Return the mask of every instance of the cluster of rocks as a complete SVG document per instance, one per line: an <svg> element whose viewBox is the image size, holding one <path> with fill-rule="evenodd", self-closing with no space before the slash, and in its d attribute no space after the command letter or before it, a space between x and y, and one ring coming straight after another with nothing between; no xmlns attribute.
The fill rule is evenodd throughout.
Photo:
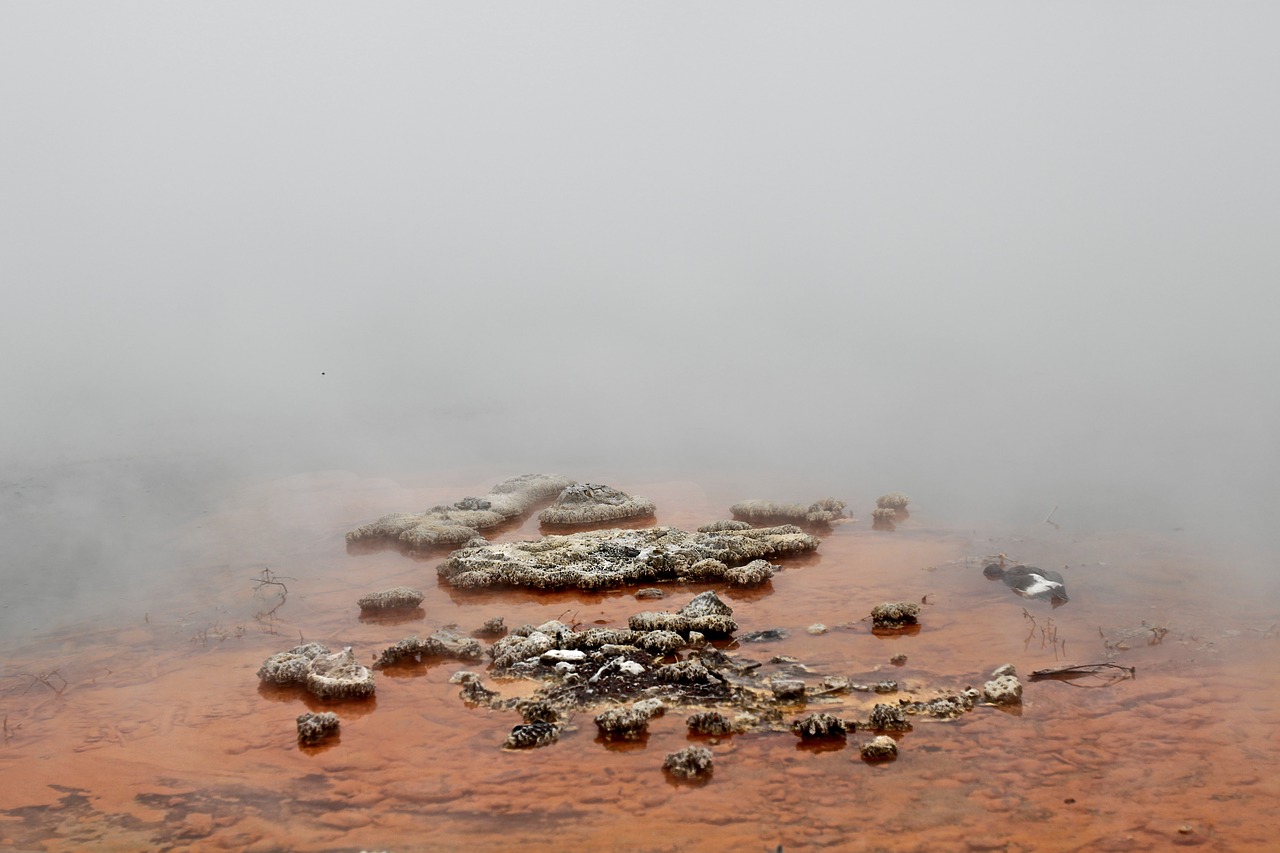
<svg viewBox="0 0 1280 853"><path fill-rule="evenodd" d="M907 495L895 492L880 496L877 500L877 505L872 513L873 529L892 531L896 528L895 521L908 517L907 507L910 501Z"/></svg>
<svg viewBox="0 0 1280 853"><path fill-rule="evenodd" d="M594 524L637 518L652 517L655 512L655 504L647 498L629 495L608 485L584 483L567 486L559 495L551 506L541 512L538 516L540 523L548 525L571 525Z"/></svg>
<svg viewBox="0 0 1280 853"><path fill-rule="evenodd" d="M393 541L410 550L424 549L442 545L458 545L478 536L480 531L525 514L537 504L560 493L576 482L558 474L526 474L497 483L488 494L477 497L467 497L452 504L436 506L422 513L393 513L349 532L346 537L349 543L373 540Z"/></svg>
<svg viewBox="0 0 1280 853"><path fill-rule="evenodd" d="M258 671L258 677L264 682L280 685L300 684L320 699L330 700L367 698L375 693L374 675L370 669L358 663L350 646L334 654L327 647L316 642L295 647L266 659Z"/></svg>
<svg viewBox="0 0 1280 853"><path fill-rule="evenodd" d="M506 586L558 589L565 588L600 589L664 582L720 582L751 587L766 582L775 571L766 559L816 550L820 541L791 524L774 527L690 533L673 527L656 527L633 530L613 529L547 536L532 542L492 543L477 537L449 555L436 569L440 578L452 586L463 588Z"/></svg>

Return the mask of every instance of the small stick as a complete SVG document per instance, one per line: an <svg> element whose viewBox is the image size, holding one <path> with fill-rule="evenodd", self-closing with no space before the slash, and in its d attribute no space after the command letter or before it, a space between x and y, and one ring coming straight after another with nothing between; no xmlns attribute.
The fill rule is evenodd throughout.
<svg viewBox="0 0 1280 853"><path fill-rule="evenodd" d="M1059 525L1051 520L1052 516L1058 510L1058 505L1055 505L1045 518L1043 523L1051 524L1056 529L1060 529Z"/></svg>

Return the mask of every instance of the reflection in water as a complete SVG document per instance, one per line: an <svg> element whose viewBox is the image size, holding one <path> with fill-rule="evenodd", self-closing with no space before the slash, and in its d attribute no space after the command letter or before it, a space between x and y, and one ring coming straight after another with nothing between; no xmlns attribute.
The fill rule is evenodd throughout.
<svg viewBox="0 0 1280 853"><path fill-rule="evenodd" d="M655 718L641 741L601 742L586 711L550 747L518 752L499 749L519 716L465 704L449 678L460 664L408 666L379 673L377 699L326 704L297 687L261 685L254 674L264 658L305 640L352 646L366 658L404 636L404 624L358 616L357 597L403 583L428 594L411 628L429 633L451 623L468 633L500 615L512 626L555 618L616 627L650 605L627 592L456 591L432 582L435 564L386 549L347 553L342 533L405 496L318 476L312 487L229 505L187 535L204 542L237 543L221 562L195 558L158 600L102 624L73 626L8 651L0 687L5 739L0 751L0 846L22 849L420 848L484 850L965 849L1164 849L1179 842L1216 850L1265 849L1279 827L1271 806L1280 794L1280 670L1273 603L1224 598L1219 568L1166 538L1137 532L1097 535L1048 528L1013 534L933 529L919 512L892 536L873 535L866 522L834 526L817 553L789 562L766 589L721 591L743 633L780 628L787 635L761 645L739 644L734 655L795 658L807 680L840 675L854 682L898 681L898 698L926 699L982 683L1001 663L1014 663L1026 683L1021 708L978 707L954 720L915 718L894 762L861 761L861 730L840 743L800 744L792 734L755 732L711 738L688 734L684 707ZM1024 561L1070 568L1072 607L1016 598L981 577L986 555L999 550ZM726 505L685 484L619 484L656 500L660 522L690 526L723 515ZM705 785L678 784L661 771L664 756L694 743L712 749L716 767ZM253 579L264 563L292 581L276 622L256 624ZM923 600L917 629L878 637L866 617L873 604ZM791 706L786 721L816 711L863 719L881 695L844 693ZM304 711L336 711L342 736L317 747L298 747L294 718ZM675 610L708 586L669 586L662 607ZM505 698L530 695L534 684L485 678ZM292 534L338 504L343 510L309 537ZM1136 678L1107 665L1078 676L1066 667L1085 663L1136 667ZM506 539L538 536L536 520L503 531ZM429 505L458 490L441 490L405 505ZM836 627L819 635L805 630L816 621ZM252 509L275 497L270 517Z"/></svg>

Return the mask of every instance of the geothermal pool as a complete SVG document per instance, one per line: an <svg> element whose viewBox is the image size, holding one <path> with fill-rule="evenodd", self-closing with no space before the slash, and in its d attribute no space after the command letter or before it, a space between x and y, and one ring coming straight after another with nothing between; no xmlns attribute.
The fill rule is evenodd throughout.
<svg viewBox="0 0 1280 853"><path fill-rule="evenodd" d="M345 531L392 511L415 511L478 493L515 471L479 479L454 476L416 487L340 474L307 475L244 488L211 513L173 529L170 543L182 558L147 596L7 643L0 692L0 848L23 850L583 850L654 851L894 850L1270 850L1280 823L1280 607L1267 596L1241 595L1225 562L1188 544L1181 531L1083 531L1064 521L1021 528L933 522L927 496L914 495L913 514L891 533L871 529L872 496L843 495L858 520L832 527L816 553L793 559L762 589L667 585L662 601L636 601L632 592L457 591L436 582L442 551L416 558L388 549L347 550ZM855 682L897 679L901 698L982 685L997 666L1012 662L1024 680L1023 704L1015 712L982 705L952 722L916 717L895 761L873 765L860 760L858 731L843 746L805 747L790 733L746 733L711 742L716 767L707 785L675 784L660 770L664 756L690 744L681 707L651 721L648 739L619 746L602 743L587 712L551 747L526 751L499 749L519 715L464 705L448 676L469 666L451 660L379 673L375 700L326 705L297 690L261 686L255 672L265 658L305 640L352 647L363 660L404 637L455 624L469 632L496 615L512 627L551 619L622 627L635 611L677 608L712 587L733 607L740 632L784 627L787 639L728 650L757 659L793 655L818 675L845 675ZM825 495L737 493L709 482L606 481L657 502L657 523L690 528L727 515L730 502L750 497L807 502ZM981 573L987 556L998 555L1063 572L1072 601L1060 608L1022 599ZM416 618L362 618L355 602L364 593L399 585L417 586L427 596ZM877 637L864 617L885 600L925 601L918 633ZM1134 680L1027 681L1032 670L1110 660L1137 669ZM294 718L321 708L342 718L340 737L316 748L299 747ZM881 696L854 693L816 709L860 719ZM538 523L534 515L489 535L497 541L537 537ZM507 697L531 693L534 685L485 679ZM814 622L831 628L818 636L805 631Z"/></svg>

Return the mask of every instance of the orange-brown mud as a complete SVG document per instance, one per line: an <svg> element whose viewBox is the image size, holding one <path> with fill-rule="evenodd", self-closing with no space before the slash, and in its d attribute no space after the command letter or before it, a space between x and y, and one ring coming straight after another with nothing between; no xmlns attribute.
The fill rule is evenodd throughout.
<svg viewBox="0 0 1280 853"><path fill-rule="evenodd" d="M513 753L499 748L517 715L465 706L448 677L465 666L451 661L379 674L375 701L329 705L343 719L340 738L318 748L299 748L294 717L323 705L298 690L260 687L255 672L263 659L304 639L354 647L364 659L401 638L456 623L469 631L495 615L511 626L551 619L621 627L639 609L676 609L703 588L670 586L663 602L637 602L629 592L540 594L514 590L461 593L437 584L434 568L442 554L413 558L389 549L347 553L344 531L392 510L414 510L487 490L489 480L420 489L319 474L258 487L212 519L181 532L195 557L152 602L8 651L0 693L5 728L0 753L0 848L25 850L777 850L1165 850L1176 844L1225 851L1271 849L1280 828L1280 646L1275 605L1223 590L1223 568L1186 552L1175 533L1084 535L1048 527L1013 536L932 528L923 508L891 533L872 531L867 500L858 521L833 528L816 555L794 560L763 589L726 592L741 632L782 626L789 639L735 650L754 659L791 654L820 674L843 674L855 682L897 678L911 696L981 684L993 668L1011 661L1025 681L1024 703L1016 714L983 705L956 721L915 720L896 761L872 766L859 759L860 731L841 749L803 749L791 734L747 734L710 741L716 764L709 785L677 785L659 770L665 755L689 744L681 708L652 721L647 741L616 750L597 741L589 712L551 747ZM1064 572L1072 601L1059 609L1022 600L982 575L982 557L996 552ZM750 495L710 495L695 484L613 483L658 502L657 523L691 526L725 516L730 502ZM1114 640L1145 622L1169 631L1157 645L1136 636L1113 659L1137 668L1137 679L1092 687L1095 681L1025 683L1034 669L1107 660L1102 633ZM361 594L405 583L426 591L422 614L398 622L361 619L355 601ZM875 637L864 619L876 602L926 599L919 632ZM864 718L878 697L855 693L822 710ZM286 580L288 596L272 616L276 587L253 593L264 567ZM537 536L536 519L495 533L501 540ZM533 685L485 679L507 696L531 692ZM805 628L819 621L832 630L813 636Z"/></svg>

